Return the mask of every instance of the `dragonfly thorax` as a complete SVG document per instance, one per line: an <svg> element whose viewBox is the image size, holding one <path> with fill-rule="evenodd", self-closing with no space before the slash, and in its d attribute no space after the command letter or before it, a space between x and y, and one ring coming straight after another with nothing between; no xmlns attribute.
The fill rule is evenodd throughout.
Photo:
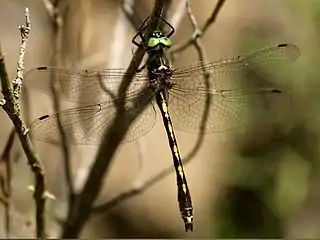
<svg viewBox="0 0 320 240"><path fill-rule="evenodd" d="M153 70L149 72L149 76L151 83L151 84L155 91L159 91L163 90L165 91L171 89L173 85L171 78L173 71L174 70L165 65L162 65L157 68L158 69L153 69Z"/></svg>

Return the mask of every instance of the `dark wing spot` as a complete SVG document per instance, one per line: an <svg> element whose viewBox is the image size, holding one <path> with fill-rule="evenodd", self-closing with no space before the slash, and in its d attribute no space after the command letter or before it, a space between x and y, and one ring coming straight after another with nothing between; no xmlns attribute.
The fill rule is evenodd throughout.
<svg viewBox="0 0 320 240"><path fill-rule="evenodd" d="M42 116L37 119L42 120L49 118L49 115L45 115L43 116Z"/></svg>
<svg viewBox="0 0 320 240"><path fill-rule="evenodd" d="M279 48L283 47L287 47L289 45L287 44L279 44L278 46Z"/></svg>
<svg viewBox="0 0 320 240"><path fill-rule="evenodd" d="M282 93L282 91L278 89L272 89L272 92L275 93Z"/></svg>
<svg viewBox="0 0 320 240"><path fill-rule="evenodd" d="M47 70L48 68L44 66L40 67L38 67L37 70Z"/></svg>

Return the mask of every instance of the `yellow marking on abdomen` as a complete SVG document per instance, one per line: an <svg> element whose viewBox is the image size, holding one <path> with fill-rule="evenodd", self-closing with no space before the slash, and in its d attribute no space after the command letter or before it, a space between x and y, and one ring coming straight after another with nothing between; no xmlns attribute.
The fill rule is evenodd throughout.
<svg viewBox="0 0 320 240"><path fill-rule="evenodd" d="M177 153L178 151L178 149L176 145L174 145L173 148L174 153Z"/></svg>
<svg viewBox="0 0 320 240"><path fill-rule="evenodd" d="M182 178L183 178L183 174L184 176L183 171L181 164L180 166L179 164L178 168L178 172L181 177Z"/></svg>
<svg viewBox="0 0 320 240"><path fill-rule="evenodd" d="M165 101L162 101L162 108L165 113L167 113L168 112L167 105Z"/></svg>
<svg viewBox="0 0 320 240"><path fill-rule="evenodd" d="M173 128L171 124L168 124L168 129L171 134L172 134L173 130Z"/></svg>
<svg viewBox="0 0 320 240"><path fill-rule="evenodd" d="M175 144L173 147L174 154L177 156L175 157L179 159L180 158L177 146Z"/></svg>
<svg viewBox="0 0 320 240"><path fill-rule="evenodd" d="M182 189L184 193L187 193L187 189L185 184L183 182L182 187Z"/></svg>

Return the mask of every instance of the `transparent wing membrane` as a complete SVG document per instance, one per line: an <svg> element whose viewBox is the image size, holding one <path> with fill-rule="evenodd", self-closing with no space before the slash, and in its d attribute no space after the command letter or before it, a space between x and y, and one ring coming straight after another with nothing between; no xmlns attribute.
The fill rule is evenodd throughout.
<svg viewBox="0 0 320 240"><path fill-rule="evenodd" d="M87 70L74 71L52 67L41 67L32 69L25 74L25 83L35 89L39 89L47 94L51 94L51 81L55 81L55 82L60 94L64 100L81 104L92 104L104 101L108 101L112 100L112 97L117 95L118 88L122 80L127 73L125 69L113 69L89 71ZM128 90L129 93L134 92L149 83L148 77L144 71L135 75L133 81Z"/></svg>
<svg viewBox="0 0 320 240"><path fill-rule="evenodd" d="M256 74L261 74L264 76L268 74L267 70L271 70L271 74L274 67L280 65L292 63L299 57L300 53L299 49L297 46L290 44L283 44L265 49L248 55L216 61L212 61L203 63L204 67L211 75L209 80L210 88L207 88L201 63L199 62L194 65L180 68L175 71L172 77L172 79L175 85L182 89L202 92L202 91L207 92L217 89L221 90L222 89L228 90L251 86L254 84L254 79L250 78L250 74L254 68Z"/></svg>
<svg viewBox="0 0 320 240"><path fill-rule="evenodd" d="M281 92L269 90L265 91L263 90L250 93L248 92L236 94L230 92L227 94L222 93L210 94L205 95L205 94L198 95L194 94L183 94L180 92L176 92L173 90L171 95L172 99L169 109L172 119L174 127L182 131L197 133L208 133L221 132L241 127L248 124L253 121L257 121L261 117L268 117L272 112L277 103L287 100ZM203 120L206 119L204 127L202 128Z"/></svg>
<svg viewBox="0 0 320 240"><path fill-rule="evenodd" d="M295 45L283 44L260 51L246 56L204 63L205 68L211 74L207 82L200 63L191 66L174 70L172 77L173 86L169 91L169 111L172 117L174 127L180 130L197 133L210 133L224 131L240 127L271 113L274 106L288 97L280 90L264 84L269 76L266 69L271 70L275 66L292 63L299 55L299 50ZM93 71L72 71L47 67L30 70L26 75L27 83L50 94L51 80L55 80L61 93L66 100L78 103L80 107L63 111L59 113L62 125L73 144L99 144L105 130L111 125L117 110L115 103L118 99L117 94L119 85L126 73L125 70L117 70L113 69ZM149 80L145 72L136 74L128 90L124 107L129 117L137 113L136 109L144 105L148 105L131 126L124 141L132 141L150 131L155 124L156 116L152 103L154 91L150 85ZM31 130L36 139L43 141L59 141L57 114L43 116L32 123ZM200 129L205 115L207 119L204 128ZM141 96L141 89L145 90Z"/></svg>
<svg viewBox="0 0 320 240"><path fill-rule="evenodd" d="M287 102L291 99L280 90L267 86L262 85L266 83L260 79L268 79L268 73L263 71L274 66L291 63L299 57L299 49L294 45L279 45L243 57L239 57L213 62L208 62L203 65L210 74L210 78L206 81L200 62L194 66L175 71L172 77L174 85L170 95L170 106L169 110L173 119L174 127L180 130L198 133L209 133L225 131L243 126L261 117L265 117L273 111L272 107L283 101ZM204 129L200 129L205 115L207 119Z"/></svg>
<svg viewBox="0 0 320 240"><path fill-rule="evenodd" d="M102 103L70 109L53 114L43 116L37 119L31 124L30 129L32 134L36 140L48 142L59 142L60 138L58 123L58 114L63 129L68 137L68 141L73 144L79 144L98 145L100 142L105 132L111 125L118 108L113 102L104 102ZM156 120L156 113L153 107L150 103L151 94L154 93L149 89L147 89L140 98L129 98L124 104L124 108L126 112L125 116L129 118L137 113L135 106L146 106L131 125L124 139L124 142L132 141L144 135L152 129Z"/></svg>

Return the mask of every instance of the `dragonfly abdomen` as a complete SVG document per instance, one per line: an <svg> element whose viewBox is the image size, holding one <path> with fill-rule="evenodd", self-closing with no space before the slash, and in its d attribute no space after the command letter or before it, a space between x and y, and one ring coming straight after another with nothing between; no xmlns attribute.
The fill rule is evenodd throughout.
<svg viewBox="0 0 320 240"><path fill-rule="evenodd" d="M185 224L185 229L186 231L190 230L193 231L193 210L190 192L187 183L186 177L184 171L180 154L175 136L171 119L169 114L167 100L166 102L165 92L159 91L156 97L156 101L160 109L166 131L172 156L177 179L178 199L181 216Z"/></svg>

